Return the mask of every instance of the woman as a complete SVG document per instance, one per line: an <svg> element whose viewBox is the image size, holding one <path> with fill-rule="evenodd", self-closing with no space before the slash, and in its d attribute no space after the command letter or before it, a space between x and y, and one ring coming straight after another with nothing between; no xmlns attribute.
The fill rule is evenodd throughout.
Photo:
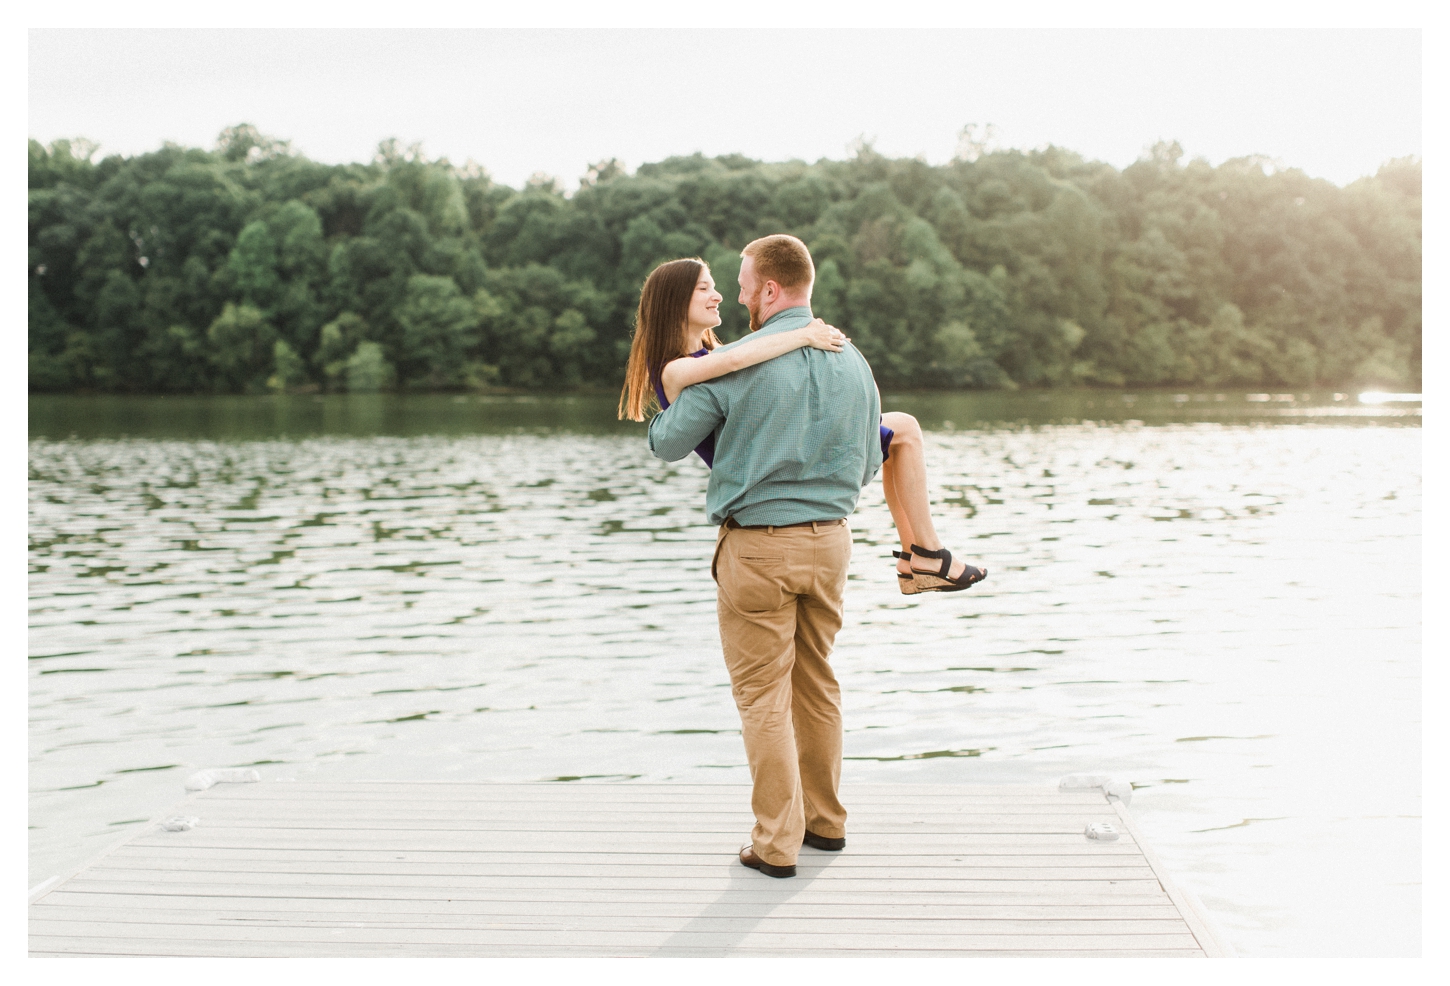
<svg viewBox="0 0 1450 986"><path fill-rule="evenodd" d="M652 394L663 411L685 387L772 359L805 346L839 352L848 338L818 318L803 328L749 339L721 353L712 352L720 343L713 330L721 321L718 309L722 300L707 265L697 257L666 262L652 271L643 285L618 417L642 421ZM962 591L986 577L988 571L955 561L938 539L930 516L921 428L913 416L897 411L881 415L882 475L885 496L903 548L894 552L900 589L905 595L925 591ZM708 465L713 465L714 439L712 434L695 450Z"/></svg>

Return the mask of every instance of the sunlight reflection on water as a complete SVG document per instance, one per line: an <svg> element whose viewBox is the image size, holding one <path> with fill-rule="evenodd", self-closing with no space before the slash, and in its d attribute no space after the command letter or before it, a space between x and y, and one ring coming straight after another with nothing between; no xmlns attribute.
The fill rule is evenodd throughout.
<svg viewBox="0 0 1450 986"><path fill-rule="evenodd" d="M293 441L31 440L31 884L85 858L180 795L180 780L195 767L257 765L265 777L745 781L748 777L716 634L703 465L654 461L635 435L322 437ZM857 511L847 617L834 658L846 702L846 781L1049 783L1070 770L1104 770L1136 784L1135 812L1175 877L1200 895L1243 954L1419 954L1419 428L1126 423L931 433L928 459L941 535L956 553L989 565L990 580L966 594L901 597L891 571L892 527L876 482Z"/></svg>

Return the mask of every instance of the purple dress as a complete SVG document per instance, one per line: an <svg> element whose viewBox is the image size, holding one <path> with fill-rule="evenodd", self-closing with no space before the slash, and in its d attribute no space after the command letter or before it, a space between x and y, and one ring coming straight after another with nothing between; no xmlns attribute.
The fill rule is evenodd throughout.
<svg viewBox="0 0 1450 986"><path fill-rule="evenodd" d="M713 467L713 458L715 447L715 437L713 433L706 436L695 451L707 466ZM883 462L889 458L889 447L894 435L894 431L883 424L879 428ZM662 412L670 406L659 378L652 378L653 386ZM687 355L693 358L699 358L709 354L710 349L703 348Z"/></svg>
<svg viewBox="0 0 1450 986"><path fill-rule="evenodd" d="M706 436L695 451L708 467L713 467L714 441L714 433ZM661 378L652 376L652 382L662 412L671 405L666 397ZM708 354L710 350L706 348L701 349L688 355L694 358L699 358Z"/></svg>

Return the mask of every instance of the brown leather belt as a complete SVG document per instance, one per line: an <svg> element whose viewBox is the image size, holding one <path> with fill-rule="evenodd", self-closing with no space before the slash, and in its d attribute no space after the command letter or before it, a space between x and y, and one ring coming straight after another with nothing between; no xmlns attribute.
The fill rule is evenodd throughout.
<svg viewBox="0 0 1450 986"><path fill-rule="evenodd" d="M832 526L845 523L845 519L841 518L830 520L806 521L788 524L772 525L741 525L732 517L727 519L724 525L727 529L766 530L806 527Z"/></svg>

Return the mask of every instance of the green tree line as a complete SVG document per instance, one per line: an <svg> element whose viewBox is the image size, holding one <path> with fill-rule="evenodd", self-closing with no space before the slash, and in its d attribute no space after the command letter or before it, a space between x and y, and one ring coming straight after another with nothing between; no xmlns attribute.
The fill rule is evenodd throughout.
<svg viewBox="0 0 1450 986"><path fill-rule="evenodd" d="M884 157L865 144L848 161L760 162L739 155L674 157L627 172L614 160L594 165L571 196L542 176L519 190L496 183L478 166L459 167L387 140L370 163L322 165L242 124L224 131L211 151L168 144L153 153L102 158L84 141L29 142L29 378L32 391L187 392L342 391L616 387L622 379L639 287L653 264L681 256L703 256L725 295L723 339L745 334L746 314L734 302L740 247L758 235L789 231L809 244L818 266L814 310L849 333L885 386L933 388L1088 385L1419 386L1421 371L1421 164L1413 158L1395 160L1345 188L1245 157L1214 167L1165 142L1122 171L1061 148L966 153L946 166Z"/></svg>

